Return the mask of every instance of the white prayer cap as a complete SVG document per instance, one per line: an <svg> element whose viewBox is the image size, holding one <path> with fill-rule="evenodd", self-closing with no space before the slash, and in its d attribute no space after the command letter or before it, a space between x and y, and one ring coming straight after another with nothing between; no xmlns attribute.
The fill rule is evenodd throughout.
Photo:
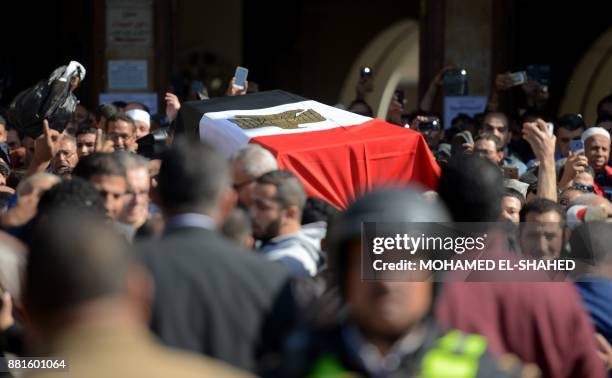
<svg viewBox="0 0 612 378"><path fill-rule="evenodd" d="M586 142L586 140L596 135L600 135L605 137L609 140L611 139L610 134L607 130L601 127L591 127L586 130L582 133L581 138L582 142Z"/></svg>
<svg viewBox="0 0 612 378"><path fill-rule="evenodd" d="M136 121L140 121L146 123L149 127L150 125L150 115L146 111L139 109L130 109L132 110L128 110L125 114L133 120Z"/></svg>

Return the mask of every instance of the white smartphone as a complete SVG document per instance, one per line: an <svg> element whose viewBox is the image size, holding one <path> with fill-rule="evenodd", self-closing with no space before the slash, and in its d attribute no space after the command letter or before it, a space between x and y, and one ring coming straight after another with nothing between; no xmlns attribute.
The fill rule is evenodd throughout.
<svg viewBox="0 0 612 378"><path fill-rule="evenodd" d="M248 74L248 69L240 66L239 65L236 69L234 77L235 77L235 81L233 85L235 87L238 89L243 90L245 86L245 84Z"/></svg>
<svg viewBox="0 0 612 378"><path fill-rule="evenodd" d="M554 124L550 122L548 122L547 124L546 122L547 129L549 136L552 136L554 132Z"/></svg>

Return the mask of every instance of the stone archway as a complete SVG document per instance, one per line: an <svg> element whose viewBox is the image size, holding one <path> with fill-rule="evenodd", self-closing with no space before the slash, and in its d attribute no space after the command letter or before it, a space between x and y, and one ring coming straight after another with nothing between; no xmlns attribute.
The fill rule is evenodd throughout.
<svg viewBox="0 0 612 378"><path fill-rule="evenodd" d="M590 125L594 124L596 120L596 107L599 100L612 92L612 27L605 31L591 46L583 56L571 76L566 88L559 110L559 114L572 113L579 113L583 115L587 124Z"/></svg>
<svg viewBox="0 0 612 378"><path fill-rule="evenodd" d="M373 68L374 91L368 96L367 100L373 110L376 117L384 119L395 89L400 86L408 92L406 98L416 100L419 66L419 45L418 22L414 20L404 20L390 26L381 32L367 44L352 65L344 82L340 98L341 103L347 105L355 98L355 90L359 77L358 73L361 66L369 66ZM417 104L413 104L415 109Z"/></svg>

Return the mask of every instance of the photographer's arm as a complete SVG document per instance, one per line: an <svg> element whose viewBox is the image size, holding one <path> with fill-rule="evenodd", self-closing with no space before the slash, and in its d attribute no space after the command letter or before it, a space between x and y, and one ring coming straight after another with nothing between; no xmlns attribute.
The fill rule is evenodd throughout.
<svg viewBox="0 0 612 378"><path fill-rule="evenodd" d="M430 83L427 90L420 103L419 108L424 111L432 111L433 102L438 92L438 88L442 85L443 77L446 71L452 68L452 66L447 66L440 70L435 76Z"/></svg>
<svg viewBox="0 0 612 378"><path fill-rule="evenodd" d="M546 122L539 118L535 123L528 122L523 125L523 138L528 141L539 163L537 196L541 198L547 198L557 203L557 187L555 163L554 157L556 137L548 134Z"/></svg>

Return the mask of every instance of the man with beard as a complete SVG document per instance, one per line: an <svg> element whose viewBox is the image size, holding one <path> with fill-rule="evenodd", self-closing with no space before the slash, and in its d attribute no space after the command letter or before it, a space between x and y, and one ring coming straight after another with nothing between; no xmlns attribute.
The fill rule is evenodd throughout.
<svg viewBox="0 0 612 378"><path fill-rule="evenodd" d="M250 210L252 219L253 236L262 243L257 251L268 259L279 262L286 266L293 272L294 276L315 276L323 262L320 242L324 235L324 230L316 229L302 229L301 224L302 211L306 201L306 194L302 185L294 174L285 170L277 170L265 174L257 179L252 194Z"/></svg>

